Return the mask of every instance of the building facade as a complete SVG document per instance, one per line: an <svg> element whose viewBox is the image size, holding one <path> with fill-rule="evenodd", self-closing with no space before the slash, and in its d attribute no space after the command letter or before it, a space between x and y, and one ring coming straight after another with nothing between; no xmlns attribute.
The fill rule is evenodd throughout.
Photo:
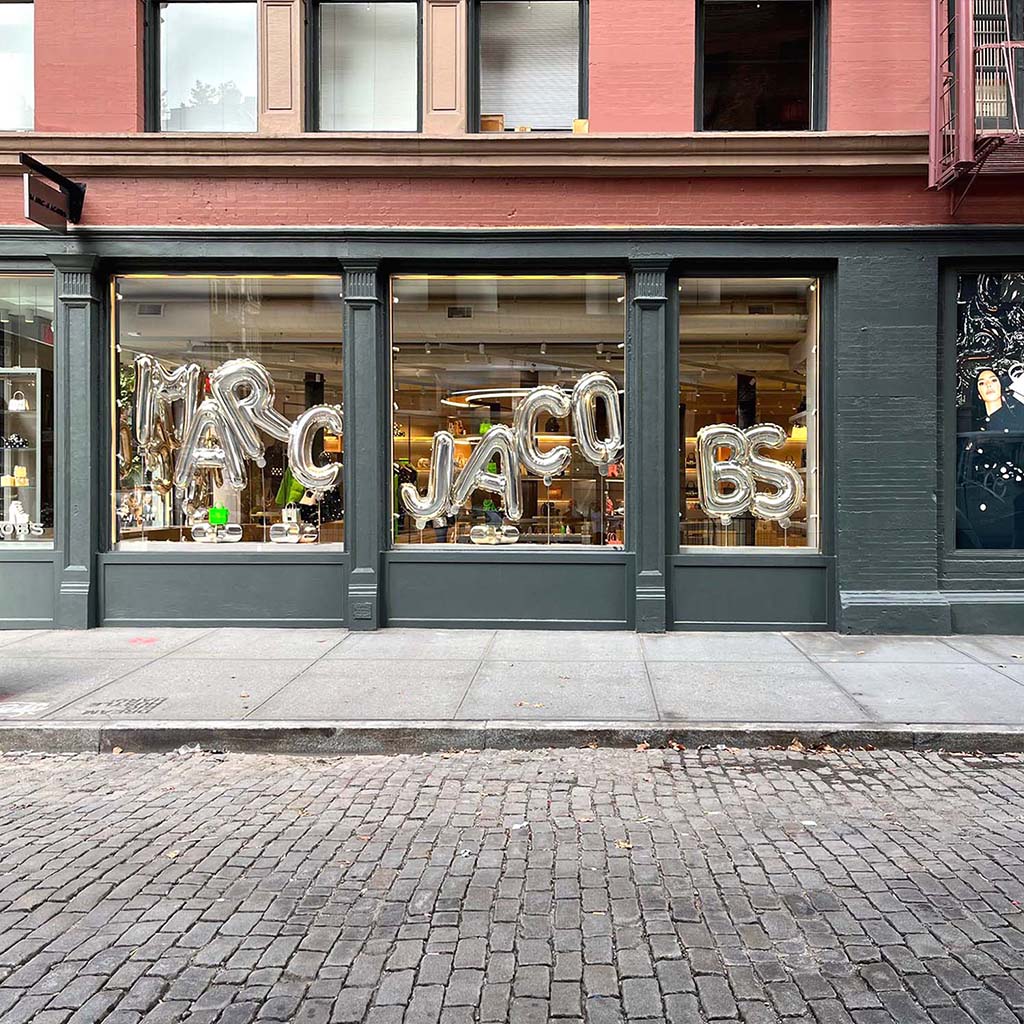
<svg viewBox="0 0 1024 1024"><path fill-rule="evenodd" d="M1013 0L633 0L225 0L0 1L0 626L193 625L501 626L626 629L836 629L846 632L1018 632L1024 624L1024 168L1024 4ZM22 152L87 187L81 219L63 231L27 221Z"/></svg>

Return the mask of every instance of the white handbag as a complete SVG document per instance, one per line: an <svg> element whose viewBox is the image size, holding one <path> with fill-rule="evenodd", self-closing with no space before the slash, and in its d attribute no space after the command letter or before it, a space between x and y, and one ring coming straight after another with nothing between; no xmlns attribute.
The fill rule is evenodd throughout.
<svg viewBox="0 0 1024 1024"><path fill-rule="evenodd" d="M8 403L8 412L15 413L20 413L29 411L28 401L23 391L17 390L12 395Z"/></svg>

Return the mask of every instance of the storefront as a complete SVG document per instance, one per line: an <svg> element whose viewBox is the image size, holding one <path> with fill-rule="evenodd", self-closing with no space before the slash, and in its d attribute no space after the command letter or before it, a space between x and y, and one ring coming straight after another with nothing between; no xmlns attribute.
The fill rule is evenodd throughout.
<svg viewBox="0 0 1024 1024"><path fill-rule="evenodd" d="M1024 272L1008 230L1003 240L950 231L517 232L282 233L217 230L195 238L168 231L97 232L86 241L12 232L0 236L0 622L7 627L130 624L504 626L657 630L770 628L924 632L1019 629L1024 598L1022 489L1024 420Z"/></svg>

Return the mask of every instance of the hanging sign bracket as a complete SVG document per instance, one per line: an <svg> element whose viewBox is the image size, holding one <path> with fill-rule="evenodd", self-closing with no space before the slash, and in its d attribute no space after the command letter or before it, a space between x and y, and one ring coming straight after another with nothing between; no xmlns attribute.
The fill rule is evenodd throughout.
<svg viewBox="0 0 1024 1024"><path fill-rule="evenodd" d="M22 152L19 156L19 163L27 169L24 176L25 218L50 230L65 234L68 223L77 224L81 221L87 185L72 180Z"/></svg>

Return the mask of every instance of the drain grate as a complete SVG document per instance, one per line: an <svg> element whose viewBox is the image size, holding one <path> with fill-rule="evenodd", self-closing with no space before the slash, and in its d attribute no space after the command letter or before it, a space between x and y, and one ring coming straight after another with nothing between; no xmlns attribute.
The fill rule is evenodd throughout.
<svg viewBox="0 0 1024 1024"><path fill-rule="evenodd" d="M81 711L84 716L96 716L115 717L121 715L147 715L154 711L166 702L167 698L139 697L131 697L91 703Z"/></svg>

